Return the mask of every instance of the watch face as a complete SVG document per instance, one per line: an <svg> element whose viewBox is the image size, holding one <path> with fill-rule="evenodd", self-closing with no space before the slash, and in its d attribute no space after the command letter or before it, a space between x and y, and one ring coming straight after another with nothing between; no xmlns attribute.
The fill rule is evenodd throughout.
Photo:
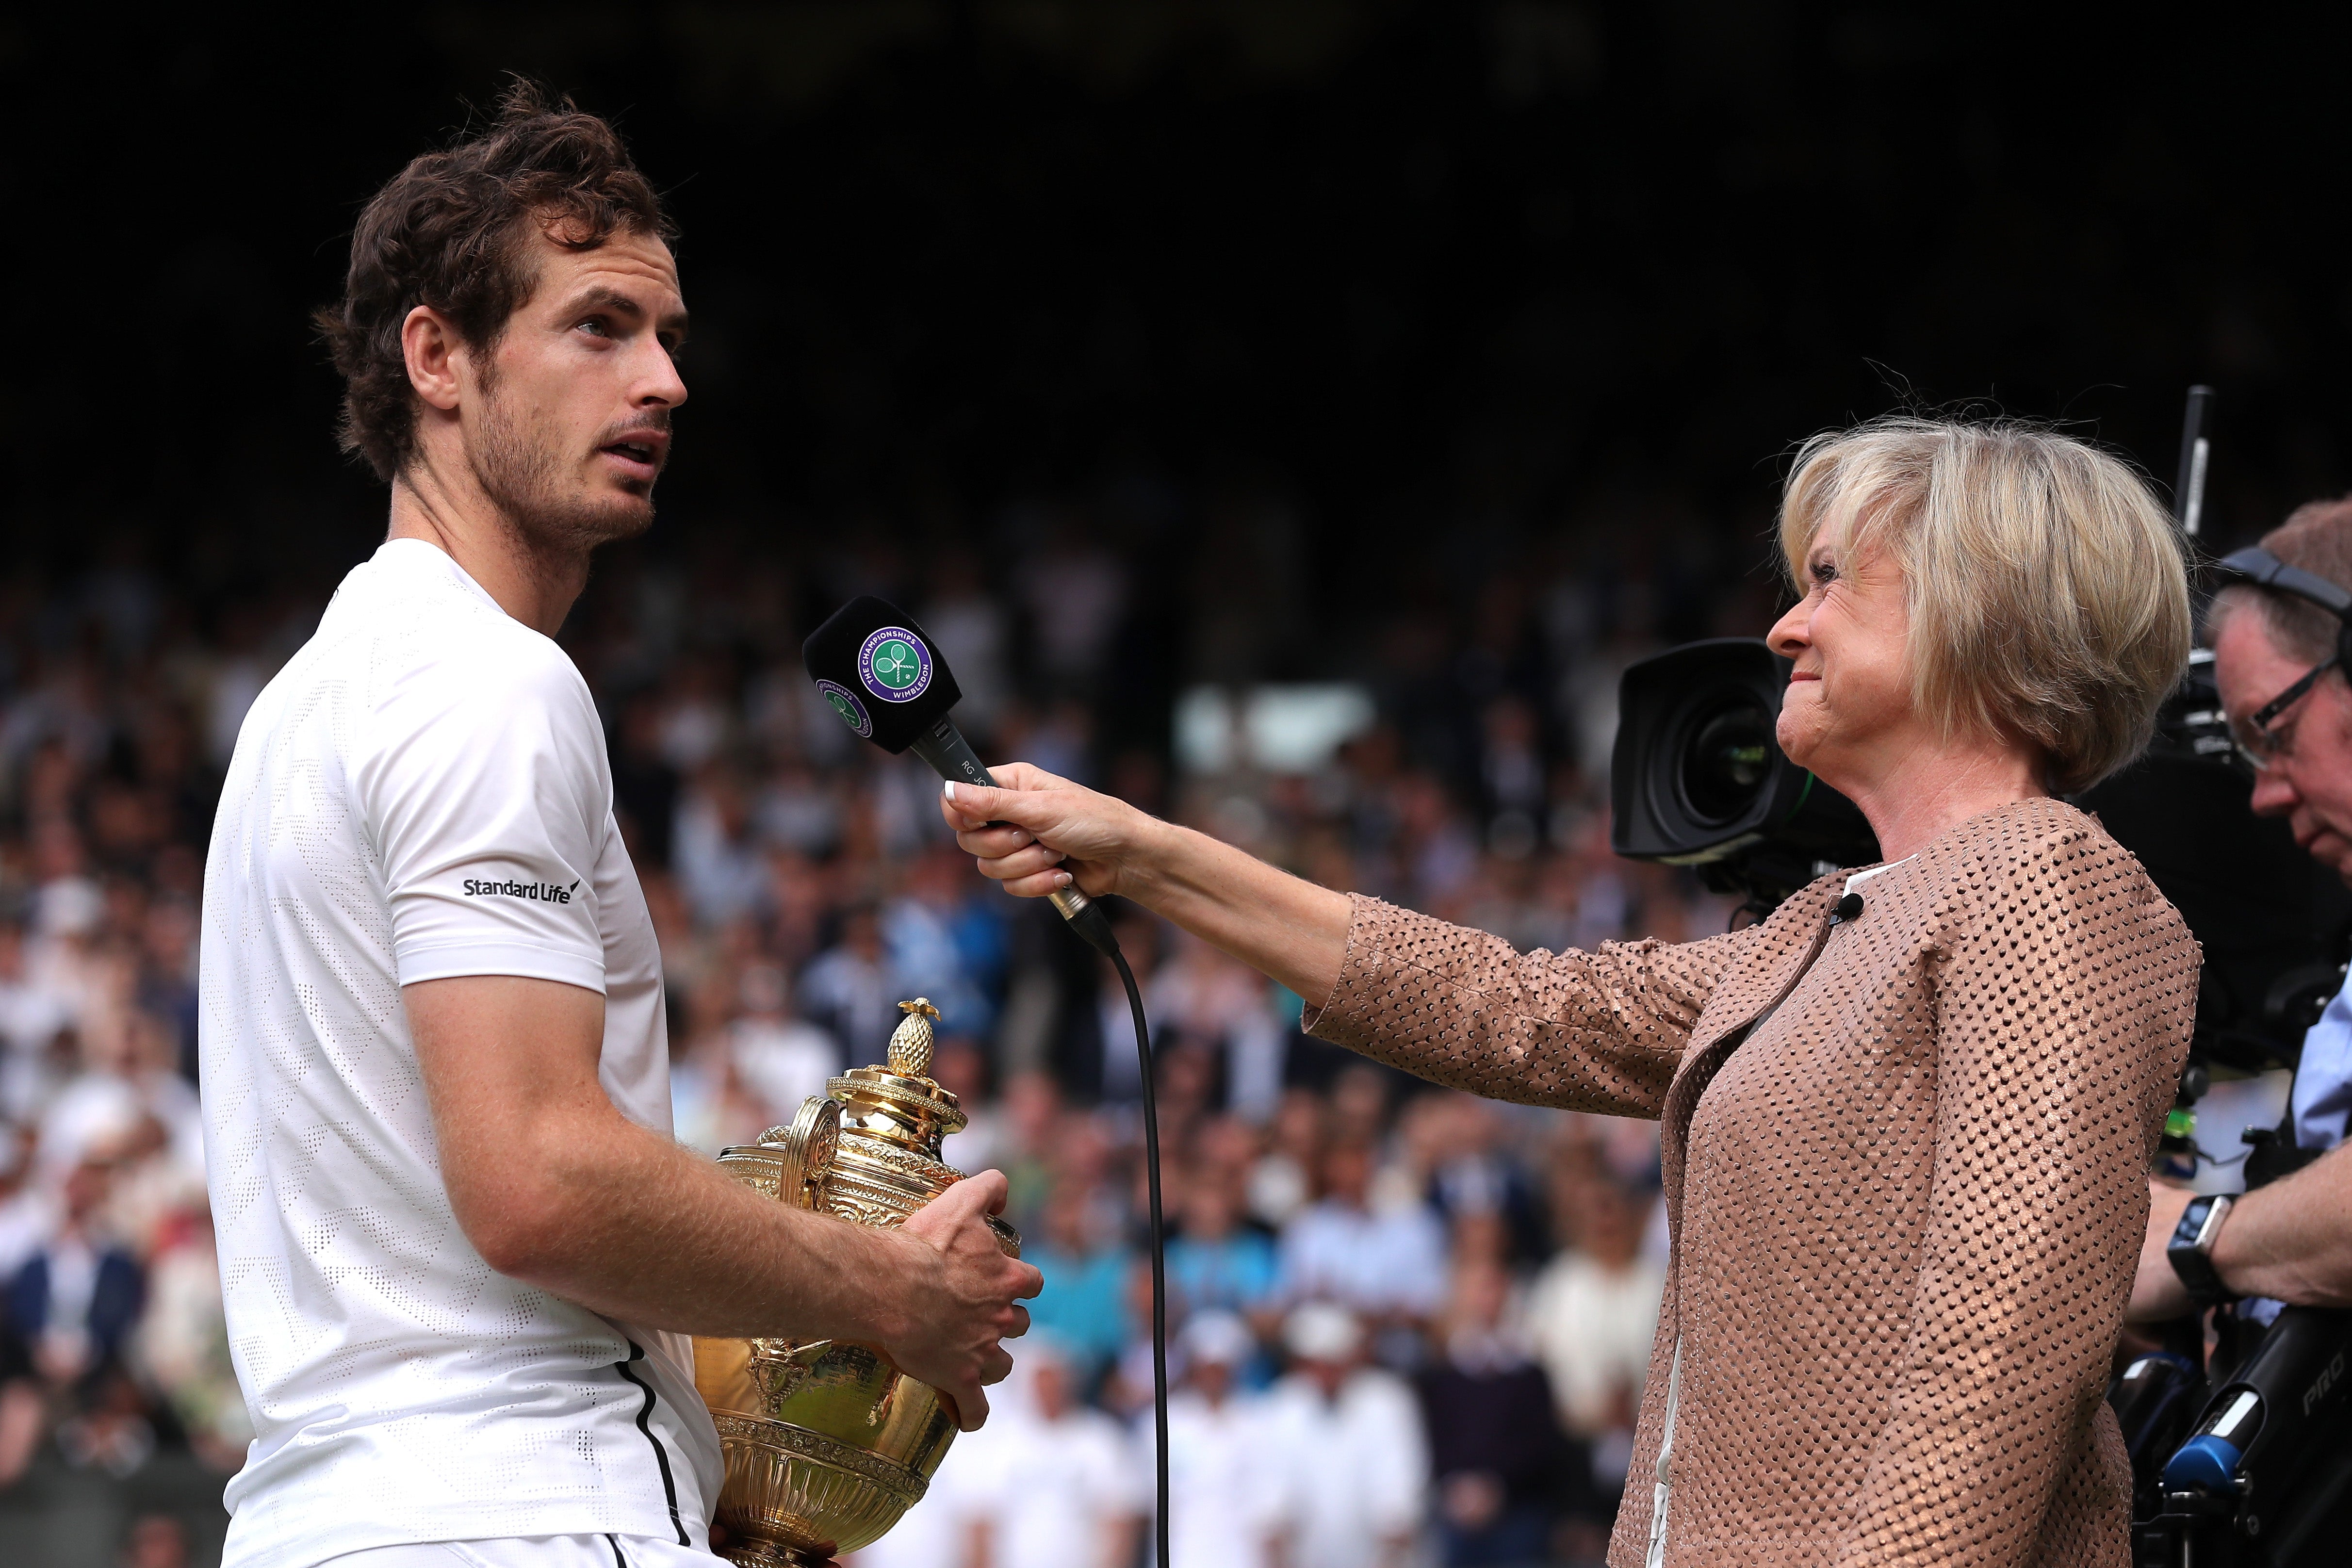
<svg viewBox="0 0 2352 1568"><path fill-rule="evenodd" d="M2200 1309L2236 1299L2222 1281L2209 1252L2221 1219L2226 1216L2231 1204L2227 1197L2204 1196L2193 1200L2185 1209L2166 1250L2167 1261Z"/></svg>

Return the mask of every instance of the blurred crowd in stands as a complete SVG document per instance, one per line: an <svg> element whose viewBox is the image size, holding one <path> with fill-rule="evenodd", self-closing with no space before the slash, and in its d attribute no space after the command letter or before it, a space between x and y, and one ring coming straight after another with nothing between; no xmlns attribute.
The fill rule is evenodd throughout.
<svg viewBox="0 0 2352 1568"><path fill-rule="evenodd" d="M1045 1291L990 1426L957 1445L930 1496L861 1563L1128 1568L1149 1531L1150 1373L1137 1048L1118 984L1040 904L1003 898L947 838L929 773L856 741L800 672L799 637L839 598L878 590L911 608L954 663L965 730L990 760L1026 760L1201 826L1317 879L1549 948L1721 930L1729 908L1683 877L1608 854L1605 780L1617 672L1672 633L1761 629L1770 584L1711 576L1653 539L1647 563L1535 556L1349 633L1316 661L1277 645L1296 582L1270 523L1206 539L1245 569L1196 574L1180 556L1108 545L1076 511L1007 531L1002 554L833 550L813 536L687 527L606 561L562 637L607 716L618 808L663 942L678 1138L711 1152L782 1121L844 1067L879 1061L901 998L927 995L943 1014L936 1073L971 1113L945 1152L961 1168L1001 1167ZM1300 998L1127 906L1115 917L1147 996L1167 1168L1176 1560L1196 1565L1512 1564L1597 1560L1622 1484L1665 1254L1654 1127L1444 1093L1303 1036ZM0 1501L44 1468L132 1478L160 1452L231 1473L251 1433L219 1308L196 1086L201 879L215 795L247 703L314 626L335 575L193 578L135 535L68 569L14 571L0 590ZM1167 714L1181 685L1245 686L1281 671L1362 681L1379 717L1302 767L1187 770L1170 747ZM205 1552L152 1518L121 1548L161 1568Z"/></svg>

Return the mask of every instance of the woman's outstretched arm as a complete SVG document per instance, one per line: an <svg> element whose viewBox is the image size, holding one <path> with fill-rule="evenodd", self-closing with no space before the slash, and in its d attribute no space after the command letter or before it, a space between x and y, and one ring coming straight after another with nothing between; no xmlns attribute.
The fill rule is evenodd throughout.
<svg viewBox="0 0 2352 1568"><path fill-rule="evenodd" d="M997 771L1004 790L954 784L943 808L983 871L1017 895L1039 897L1073 884L1089 895L1120 893L1294 989L1309 1005L1305 1022L1312 1033L1436 1082L1493 1097L1622 1115L1656 1116L1697 1018L1721 973L1755 938L1745 931L1679 946L1604 943L1597 952L1518 953L1507 942L1370 900L1351 898L1299 879L1204 835L1159 821L1118 801L1017 763Z"/></svg>
<svg viewBox="0 0 2352 1568"><path fill-rule="evenodd" d="M1331 995L1345 956L1352 908L1346 895L1307 882L1202 833L1156 819L1127 804L1020 763L994 770L1003 789L949 783L941 807L962 848L978 858L981 870L1018 896L1043 897L1074 884L1091 897L1115 893L1129 898L1292 989L1314 1007Z"/></svg>

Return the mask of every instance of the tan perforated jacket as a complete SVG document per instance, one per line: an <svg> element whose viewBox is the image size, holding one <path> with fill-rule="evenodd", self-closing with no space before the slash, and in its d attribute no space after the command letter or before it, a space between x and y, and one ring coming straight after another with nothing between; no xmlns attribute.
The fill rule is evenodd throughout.
<svg viewBox="0 0 2352 1568"><path fill-rule="evenodd" d="M1605 943L1597 952L1519 953L1498 939L1358 898L1341 977L1311 1032L1434 1080L1495 1098L1662 1119L1664 1178L1675 1253L1610 1564L2126 1564L2129 1465L2103 1394L2146 1222L2147 1164L2188 1047L2200 952L2177 913L2097 822L2063 803L2038 800L1974 818L1864 885L1858 919L1832 923L1845 876L1816 881L1757 927L1687 944ZM1671 1464L1659 1465L1673 1389Z"/></svg>

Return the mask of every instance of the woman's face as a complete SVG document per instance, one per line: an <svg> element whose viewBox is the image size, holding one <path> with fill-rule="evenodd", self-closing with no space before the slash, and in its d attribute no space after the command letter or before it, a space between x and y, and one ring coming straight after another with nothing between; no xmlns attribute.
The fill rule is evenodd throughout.
<svg viewBox="0 0 2352 1568"><path fill-rule="evenodd" d="M1892 751L1906 743L1913 710L1906 650L1908 618L1903 575L1887 552L1874 547L1854 550L1817 539L1805 556L1805 596L1775 625L1768 639L1774 650L1795 663L1777 725L1778 742L1790 759L1842 790L1876 775Z"/></svg>

